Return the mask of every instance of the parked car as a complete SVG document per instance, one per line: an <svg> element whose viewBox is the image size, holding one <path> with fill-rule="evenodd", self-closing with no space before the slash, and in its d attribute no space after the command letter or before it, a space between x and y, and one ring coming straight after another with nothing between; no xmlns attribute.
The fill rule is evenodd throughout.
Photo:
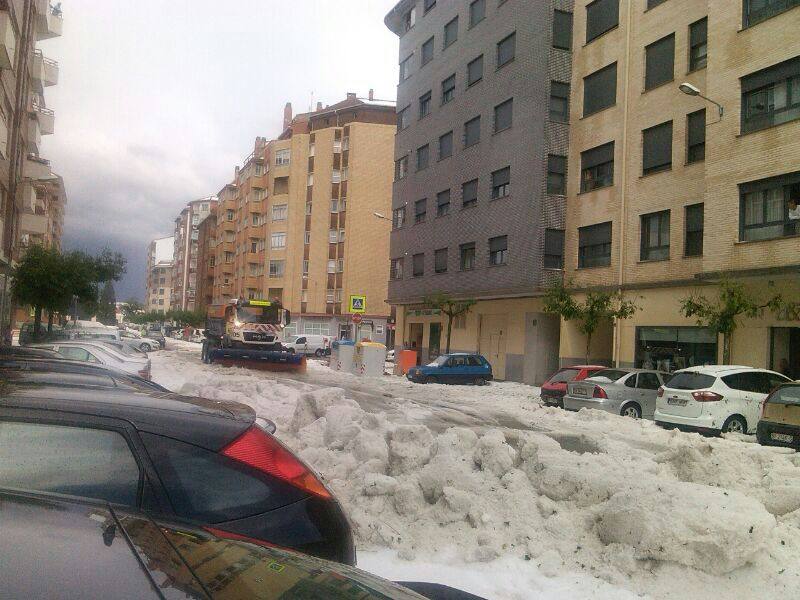
<svg viewBox="0 0 800 600"><path fill-rule="evenodd" d="M282 344L290 353L303 353L307 355L313 354L318 357L324 356L331 343L331 338L328 336L312 334L304 334L289 336Z"/></svg>
<svg viewBox="0 0 800 600"><path fill-rule="evenodd" d="M676 372L671 380L659 391L655 416L656 423L664 427L715 434L731 432L748 433L755 431L759 420L761 403L774 388L790 380L779 373L767 370L743 366L714 365L688 368Z"/></svg>
<svg viewBox="0 0 800 600"><path fill-rule="evenodd" d="M137 375L146 379L150 379L151 367L151 360L145 354L133 355L127 355L110 345L106 345L100 340L73 340L69 341L34 345L31 347L45 348L56 352L68 359L99 364L130 374Z"/></svg>
<svg viewBox="0 0 800 600"><path fill-rule="evenodd" d="M596 372L606 368L606 367L598 365L573 365L575 366L564 367L555 372L541 387L540 397L543 404L549 406L558 406L563 408L563 398L566 393L568 383L574 381L582 381Z"/></svg>
<svg viewBox="0 0 800 600"><path fill-rule="evenodd" d="M757 439L761 445L778 446L786 446L800 450L800 382L784 384L772 391L762 403L761 416L757 426Z"/></svg>
<svg viewBox="0 0 800 600"><path fill-rule="evenodd" d="M59 359L63 357L54 351L44 348L36 348L16 346L4 346L0 346L0 359L5 358L55 358Z"/></svg>
<svg viewBox="0 0 800 600"><path fill-rule="evenodd" d="M165 349L166 340L164 335L160 328L155 328L151 327L147 329L145 337L157 341L159 344L161 349Z"/></svg>
<svg viewBox="0 0 800 600"><path fill-rule="evenodd" d="M355 553L351 529L339 503L313 471L271 435L275 425L257 417L250 406L234 402L185 397L170 393L103 387L28 384L12 380L0 404L0 427L4 442L15 450L14 471L2 468L9 463L0 459L0 486L27 489L40 493L73 495L138 508L155 517L186 521L215 530L219 535L237 539L242 536L336 561L354 565Z"/></svg>
<svg viewBox="0 0 800 600"><path fill-rule="evenodd" d="M159 341L151 338L143 336L138 333L127 331L120 331L120 340L145 352L149 352L157 350L161 348L161 345Z"/></svg>
<svg viewBox="0 0 800 600"><path fill-rule="evenodd" d="M197 598L243 600L254 598L357 598L361 600L419 600L423 597L399 585L357 569L251 543L245 537L240 541L217 535L214 529L203 529L162 519L155 521L138 511L107 504L48 497L33 493L2 490L0 494L0 554L4 557L0 565L0 579L3 583L3 596L7 598L126 598L134 599ZM137 466L129 461L116 464L95 456L91 461L98 468L90 489L99 494L114 481L117 466L131 475ZM476 598L444 586L432 586L439 593L428 598L442 599ZM12 448L0 448L0 455L9 460L2 465L22 465ZM58 481L70 480L72 472L58 473ZM24 484L25 474L12 467L11 476L22 474Z"/></svg>
<svg viewBox="0 0 800 600"><path fill-rule="evenodd" d="M595 372L589 377L581 381L567 383L567 392L563 398L563 407L568 410L576 411L585 408L601 410L628 417L652 419L654 415L658 390L670 377L668 373L654 370L630 369L613 369L607 368Z"/></svg>
<svg viewBox="0 0 800 600"><path fill-rule="evenodd" d="M48 326L46 322L41 323L38 337L34 335L34 322L26 322L20 327L19 340L19 344L23 346L38 341L47 341L59 339L65 339L66 335L62 327L53 323L52 331L48 332Z"/></svg>
<svg viewBox="0 0 800 600"><path fill-rule="evenodd" d="M484 385L493 378L492 368L488 361L481 355L464 353L443 354L427 365L412 368L408 370L407 377L410 381L420 383L471 383L477 385Z"/></svg>

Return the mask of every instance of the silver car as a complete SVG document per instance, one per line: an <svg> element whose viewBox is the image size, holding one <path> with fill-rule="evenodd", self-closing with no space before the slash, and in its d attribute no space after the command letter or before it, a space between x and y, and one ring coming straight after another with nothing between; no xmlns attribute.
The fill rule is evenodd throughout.
<svg viewBox="0 0 800 600"><path fill-rule="evenodd" d="M582 408L591 408L634 418L653 419L655 410L658 389L670 378L670 374L661 371L637 369L619 369L609 368L597 372L591 377L583 380L568 383L567 392L564 398L564 409L576 411Z"/></svg>
<svg viewBox="0 0 800 600"><path fill-rule="evenodd" d="M80 341L67 341L33 345L33 347L40 347L53 350L61 354L64 358L103 365L111 368L149 380L151 372L151 361L145 354L139 353L127 354L111 345L100 341L84 340Z"/></svg>

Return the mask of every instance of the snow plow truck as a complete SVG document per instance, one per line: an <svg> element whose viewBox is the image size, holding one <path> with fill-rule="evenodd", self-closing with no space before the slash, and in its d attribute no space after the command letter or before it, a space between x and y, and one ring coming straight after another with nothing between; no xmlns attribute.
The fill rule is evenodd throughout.
<svg viewBox="0 0 800 600"><path fill-rule="evenodd" d="M235 299L226 304L212 305L208 307L205 332L201 354L203 362L209 364L214 363L226 366L242 366L264 370L281 371L295 371L306 370L306 356L290 353L282 344L284 328L291 323L290 311L284 308L279 301Z"/></svg>

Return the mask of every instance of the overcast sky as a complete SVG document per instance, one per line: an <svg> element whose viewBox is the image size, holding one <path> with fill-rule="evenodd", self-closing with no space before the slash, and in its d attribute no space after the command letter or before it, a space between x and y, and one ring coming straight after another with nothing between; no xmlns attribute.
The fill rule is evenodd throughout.
<svg viewBox="0 0 800 600"><path fill-rule="evenodd" d="M284 102L291 101L296 113L308 110L313 98L329 105L342 99L349 90L365 96L372 87L377 99L395 99L398 40L383 24L383 18L397 0L141 0L63 0L64 36L40 43L45 55L60 62L59 84L45 90L47 106L56 110L55 134L44 138L42 156L51 160L53 170L64 176L68 199L64 246L94 251L106 246L119 250L128 258L128 274L117 286L117 299L143 298L146 248L151 239L172 233L173 220L187 201L215 193L232 178L234 167L252 151L255 136L273 137L280 133Z"/></svg>

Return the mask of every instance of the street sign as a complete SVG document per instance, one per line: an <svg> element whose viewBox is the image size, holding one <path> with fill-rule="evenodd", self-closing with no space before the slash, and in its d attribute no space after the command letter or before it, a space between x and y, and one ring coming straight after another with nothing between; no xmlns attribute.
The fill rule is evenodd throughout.
<svg viewBox="0 0 800 600"><path fill-rule="evenodd" d="M366 296L360 295L349 295L349 312L354 313L362 313L362 314L366 312Z"/></svg>
<svg viewBox="0 0 800 600"><path fill-rule="evenodd" d="M362 315L359 313L354 313L351 318L352 322L357 325L361 324L363 319Z"/></svg>

